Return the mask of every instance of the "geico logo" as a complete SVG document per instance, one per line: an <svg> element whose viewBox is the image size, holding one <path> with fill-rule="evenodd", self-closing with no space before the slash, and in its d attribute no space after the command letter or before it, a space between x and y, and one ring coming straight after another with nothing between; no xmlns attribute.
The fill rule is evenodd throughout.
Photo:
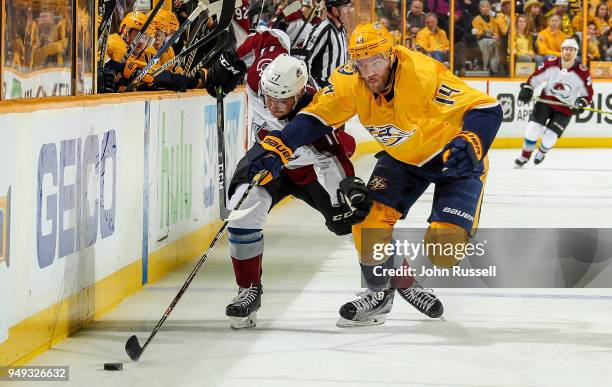
<svg viewBox="0 0 612 387"><path fill-rule="evenodd" d="M115 216L117 208L117 143L114 129L104 133L102 140L96 135L90 135L85 138L73 138L54 143L46 143L41 146L38 157L37 188L36 246L39 267L43 268L52 264L58 250L58 258L77 252L96 243L99 232L101 238L107 238L115 232Z"/></svg>
<svg viewBox="0 0 612 387"><path fill-rule="evenodd" d="M456 215L460 217L464 218L471 221L474 221L474 217L468 213L455 209L447 207L446 206L443 210L443 212L448 213L452 215Z"/></svg>
<svg viewBox="0 0 612 387"><path fill-rule="evenodd" d="M263 140L264 144L265 144L269 145L275 149L286 159L290 158L292 155L290 149L288 148L278 141L272 138L268 137L267 137Z"/></svg>

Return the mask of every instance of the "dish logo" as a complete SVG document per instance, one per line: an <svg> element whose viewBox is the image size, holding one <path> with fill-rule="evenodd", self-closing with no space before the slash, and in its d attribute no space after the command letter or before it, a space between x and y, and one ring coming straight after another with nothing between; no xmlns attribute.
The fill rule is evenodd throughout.
<svg viewBox="0 0 612 387"><path fill-rule="evenodd" d="M503 114L502 121L505 122L513 122L515 115L515 100L513 94L498 94L497 98L501 106Z"/></svg>

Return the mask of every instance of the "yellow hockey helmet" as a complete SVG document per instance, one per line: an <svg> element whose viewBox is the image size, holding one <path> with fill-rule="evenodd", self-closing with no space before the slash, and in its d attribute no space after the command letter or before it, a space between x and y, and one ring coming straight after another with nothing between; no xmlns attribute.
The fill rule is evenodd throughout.
<svg viewBox="0 0 612 387"><path fill-rule="evenodd" d="M179 23L176 15L172 12L164 9L160 9L155 17L153 21L155 25L156 30L160 31L168 35L175 33L179 28Z"/></svg>
<svg viewBox="0 0 612 387"><path fill-rule="evenodd" d="M145 23L147 19L146 14L138 11L134 11L127 14L122 21L120 25L120 30L122 34L127 33L132 29L140 31ZM144 33L151 37L155 37L155 28L152 22Z"/></svg>
<svg viewBox="0 0 612 387"><path fill-rule="evenodd" d="M177 32L180 26L179 23L178 19L175 13L161 8L160 12L165 22L167 30L166 33L171 34Z"/></svg>
<svg viewBox="0 0 612 387"><path fill-rule="evenodd" d="M352 60L357 60L372 56L380 53L384 54L386 59L392 59L394 43L394 37L380 22L376 21L371 23L357 25L352 33L349 40L348 50Z"/></svg>

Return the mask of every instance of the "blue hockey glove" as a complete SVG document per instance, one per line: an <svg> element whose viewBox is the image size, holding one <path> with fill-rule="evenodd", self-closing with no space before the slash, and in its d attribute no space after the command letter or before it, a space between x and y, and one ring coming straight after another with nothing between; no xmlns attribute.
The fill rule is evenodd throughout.
<svg viewBox="0 0 612 387"><path fill-rule="evenodd" d="M479 138L475 133L463 131L446 145L443 150L443 164L442 175L446 177L460 177L470 175L475 169L482 158L482 147Z"/></svg>
<svg viewBox="0 0 612 387"><path fill-rule="evenodd" d="M283 143L280 137L272 132L267 136L260 143L256 144L248 151L246 155L249 162L249 166L247 172L247 176L251 181L255 175L264 170L270 172L260 183L261 186L266 184L275 178L281 173L283 165L288 163L293 154L292 150Z"/></svg>

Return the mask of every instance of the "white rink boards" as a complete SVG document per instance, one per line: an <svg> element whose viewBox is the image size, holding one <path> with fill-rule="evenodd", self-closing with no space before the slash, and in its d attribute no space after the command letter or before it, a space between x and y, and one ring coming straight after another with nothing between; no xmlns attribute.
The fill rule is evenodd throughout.
<svg viewBox="0 0 612 387"><path fill-rule="evenodd" d="M445 321L427 319L398 297L385 326L345 329L335 327L339 305L353 298L359 284L359 269L351 245L326 231L322 219L303 203L294 200L274 210L265 232L264 291L257 329L231 332L223 312L236 291L225 241L220 245L138 363L130 362L123 348L127 336L137 333L143 342L193 267L190 263L128 299L98 321L34 359L29 365L70 365L70 383L60 385L89 386L384 386L404 385L463 386L602 386L612 379L612 289L444 289L437 291L445 307ZM493 150L480 227L610 227L612 223L612 152L608 149L553 149L541 166L515 170L512 163L520 150ZM431 190L427 191L401 226L424 226L430 210ZM368 154L357 161L358 174L366 179L375 159ZM125 362L123 372L102 371L103 362ZM39 386L39 383L19 382L15 386Z"/></svg>

